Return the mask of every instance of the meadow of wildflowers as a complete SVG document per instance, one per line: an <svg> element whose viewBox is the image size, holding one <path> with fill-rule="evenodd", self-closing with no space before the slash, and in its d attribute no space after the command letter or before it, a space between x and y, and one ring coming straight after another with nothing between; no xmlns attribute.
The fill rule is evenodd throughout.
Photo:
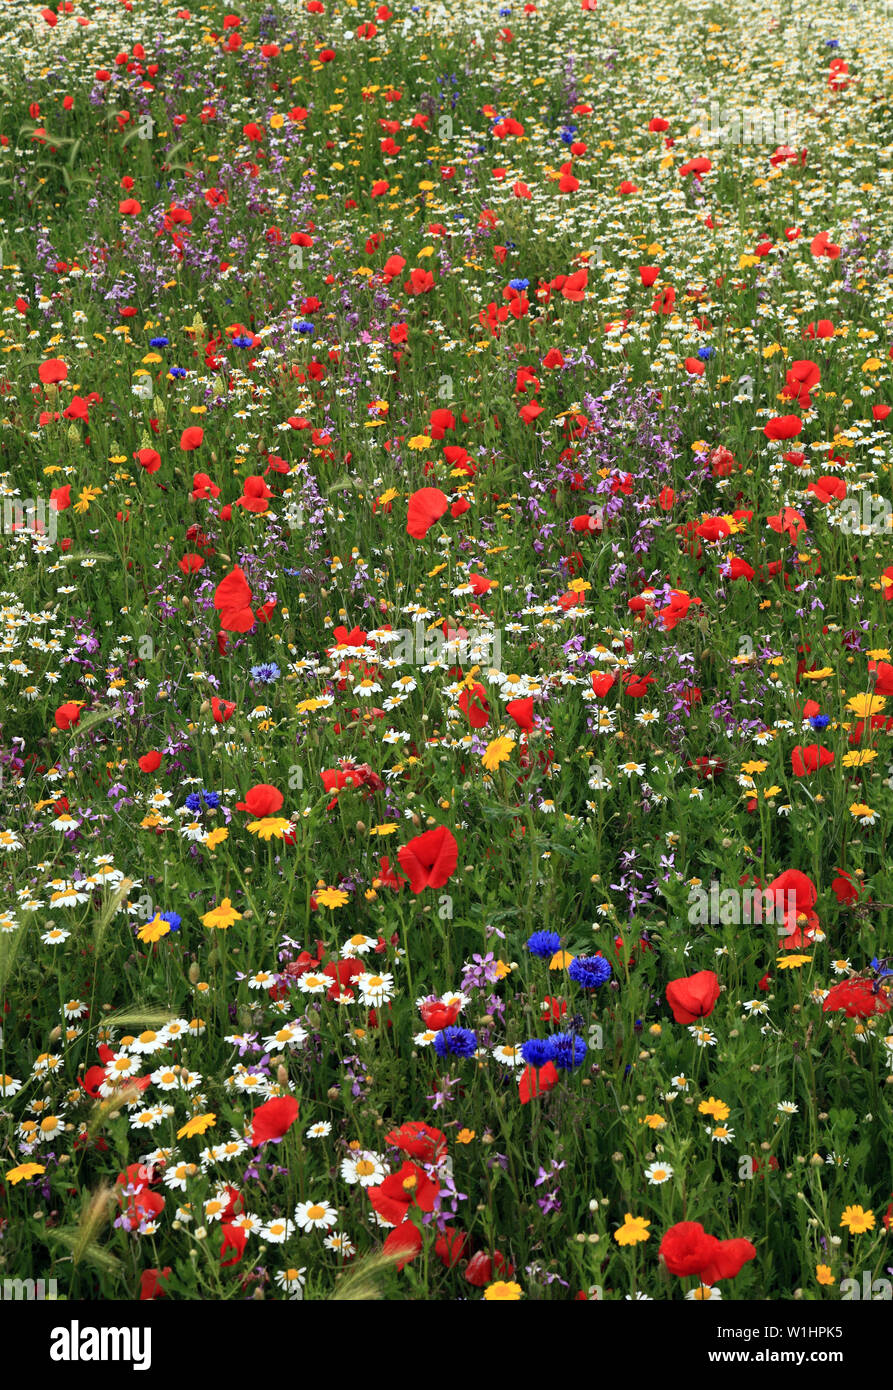
<svg viewBox="0 0 893 1390"><path fill-rule="evenodd" d="M893 15L888 4L777 0L295 1L178 7L175 0L7 0L0 9L0 864L0 1281L47 1278L65 1300L846 1300L892 1296L893 877L887 848L893 792L893 385Z"/></svg>

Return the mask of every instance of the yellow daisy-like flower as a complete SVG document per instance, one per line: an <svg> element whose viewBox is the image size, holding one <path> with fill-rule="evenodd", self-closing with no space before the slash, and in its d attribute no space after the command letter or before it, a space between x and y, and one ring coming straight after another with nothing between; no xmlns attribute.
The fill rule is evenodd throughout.
<svg viewBox="0 0 893 1390"><path fill-rule="evenodd" d="M501 959L495 962L494 969L494 973L498 979L502 979L511 974L512 966Z"/></svg>
<svg viewBox="0 0 893 1390"><path fill-rule="evenodd" d="M74 511L78 514L83 514L88 511L92 502L102 495L102 489L88 487L81 490L77 501L74 505Z"/></svg>
<svg viewBox="0 0 893 1390"><path fill-rule="evenodd" d="M620 1246L630 1246L643 1242L649 1238L649 1231L650 1221L643 1218L638 1218L627 1212L624 1217L624 1222L614 1233L614 1239Z"/></svg>
<svg viewBox="0 0 893 1390"><path fill-rule="evenodd" d="M247 828L248 832L256 835L264 841L268 841L272 838L282 839L285 834L291 827L291 822L287 818L275 816L269 816L248 823Z"/></svg>
<svg viewBox="0 0 893 1390"><path fill-rule="evenodd" d="M369 834L373 836L388 836L396 832L399 827L398 823L391 822L369 828Z"/></svg>
<svg viewBox="0 0 893 1390"><path fill-rule="evenodd" d="M476 1136L476 1132L468 1128L462 1128L456 1136L456 1142L461 1144L466 1145L472 1142Z"/></svg>
<svg viewBox="0 0 893 1390"><path fill-rule="evenodd" d="M229 831L223 827L219 827L209 833L204 842L205 847L209 849L214 849L218 845L225 842L228 838Z"/></svg>
<svg viewBox="0 0 893 1390"><path fill-rule="evenodd" d="M874 694L863 693L851 698L847 703L846 708L861 718L868 718L883 711L886 703L886 697Z"/></svg>
<svg viewBox="0 0 893 1390"><path fill-rule="evenodd" d="M726 1120L730 1114L730 1109L728 1105L720 1100L710 1096L708 1100L700 1102L698 1107L699 1113L711 1115L716 1121L721 1122Z"/></svg>
<svg viewBox="0 0 893 1390"><path fill-rule="evenodd" d="M795 954L778 957L776 961L776 965L779 970L799 968L806 964L811 962L813 958L809 955Z"/></svg>
<svg viewBox="0 0 893 1390"><path fill-rule="evenodd" d="M142 942L153 944L160 940L172 930L170 924L157 913L155 917L141 927L137 934L137 938Z"/></svg>
<svg viewBox="0 0 893 1390"><path fill-rule="evenodd" d="M665 1127L667 1122L664 1117L656 1113L648 1114L639 1121L653 1130L659 1130Z"/></svg>
<svg viewBox="0 0 893 1390"><path fill-rule="evenodd" d="M484 1301L519 1301L523 1295L523 1290L519 1284L509 1281L498 1281L485 1288L484 1295Z"/></svg>
<svg viewBox="0 0 893 1390"><path fill-rule="evenodd" d="M423 450L429 447L432 442L431 438L423 434L411 437L407 442L408 448L415 451Z"/></svg>
<svg viewBox="0 0 893 1390"><path fill-rule="evenodd" d="M816 1267L816 1277L818 1284L826 1286L830 1286L835 1284L836 1280L829 1266L819 1263Z"/></svg>
<svg viewBox="0 0 893 1390"><path fill-rule="evenodd" d="M210 1111L209 1113L193 1116L177 1131L177 1138L192 1137L203 1134L208 1130L213 1127L216 1122L216 1113Z"/></svg>
<svg viewBox="0 0 893 1390"><path fill-rule="evenodd" d="M230 898L225 897L219 905L202 916L201 921L206 927L223 930L227 929L242 918L242 914L233 908Z"/></svg>
<svg viewBox="0 0 893 1390"><path fill-rule="evenodd" d="M558 950L552 957L549 966L550 970L556 970L568 968L574 958L570 952L562 950Z"/></svg>
<svg viewBox="0 0 893 1390"><path fill-rule="evenodd" d="M862 750L856 750L846 753L842 759L843 766L848 767L859 766L867 764L874 760L878 755L877 750L871 749L866 749Z"/></svg>
<svg viewBox="0 0 893 1390"><path fill-rule="evenodd" d="M861 1234L873 1229L875 1225L875 1218L872 1210L864 1210L861 1205L849 1205L845 1209L840 1222L841 1227L847 1227L852 1234Z"/></svg>
<svg viewBox="0 0 893 1390"><path fill-rule="evenodd" d="M813 671L804 671L801 676L801 679L812 680L820 680L825 679L833 675L833 668L829 667L824 667Z"/></svg>
<svg viewBox="0 0 893 1390"><path fill-rule="evenodd" d="M32 1162L20 1165L7 1171L5 1175L5 1180L9 1183L13 1185L41 1174L46 1171L45 1166L41 1164Z"/></svg>
<svg viewBox="0 0 893 1390"><path fill-rule="evenodd" d="M316 891L314 895L318 904L329 908L333 910L344 906L349 900L349 894L345 891L327 887L320 890Z"/></svg>
<svg viewBox="0 0 893 1390"><path fill-rule="evenodd" d="M485 769L489 771L493 771L504 762L508 760L515 745L515 740L507 736L500 736L490 742L482 756L482 762Z"/></svg>

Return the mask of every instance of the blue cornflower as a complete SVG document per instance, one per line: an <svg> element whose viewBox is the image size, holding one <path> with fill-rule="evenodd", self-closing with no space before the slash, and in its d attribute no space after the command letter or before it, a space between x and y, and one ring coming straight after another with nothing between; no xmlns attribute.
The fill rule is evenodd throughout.
<svg viewBox="0 0 893 1390"><path fill-rule="evenodd" d="M314 334L316 330L313 323L305 320L295 324L295 330L300 334L309 336Z"/></svg>
<svg viewBox="0 0 893 1390"><path fill-rule="evenodd" d="M715 349L709 346L705 346L698 349L697 355L700 360L705 361L709 361L715 354Z"/></svg>
<svg viewBox="0 0 893 1390"><path fill-rule="evenodd" d="M577 957L572 961L568 971L569 977L584 988L589 989L595 989L605 984L612 974L611 966L607 959L599 955L592 957Z"/></svg>
<svg viewBox="0 0 893 1390"><path fill-rule="evenodd" d="M154 348L167 347L170 341L167 337L162 336L150 340L150 346Z"/></svg>
<svg viewBox="0 0 893 1390"><path fill-rule="evenodd" d="M839 47L839 40L835 39L826 40L826 46L830 47L835 49Z"/></svg>
<svg viewBox="0 0 893 1390"><path fill-rule="evenodd" d="M207 807L213 809L218 807L221 802L221 796L217 792L208 790L202 789L201 795L204 802Z"/></svg>
<svg viewBox="0 0 893 1390"><path fill-rule="evenodd" d="M550 958L560 947L560 936L557 932L545 931L534 932L527 941L527 947L532 955L542 958Z"/></svg>
<svg viewBox="0 0 893 1390"><path fill-rule="evenodd" d="M823 730L830 722L830 716L826 715L818 715L810 717L809 722L812 728L817 731Z"/></svg>
<svg viewBox="0 0 893 1390"><path fill-rule="evenodd" d="M169 369L168 375L173 378L185 378L187 375L187 371L185 368L174 366Z"/></svg>
<svg viewBox="0 0 893 1390"><path fill-rule="evenodd" d="M190 811L197 812L202 809L202 801L201 796L197 793L193 792L186 797L185 804Z"/></svg>
<svg viewBox="0 0 893 1390"><path fill-rule="evenodd" d="M567 127L560 132L560 139L565 145L569 145L574 142L576 133L576 127Z"/></svg>
<svg viewBox="0 0 893 1390"><path fill-rule="evenodd" d="M520 292L526 290L529 286L530 282L529 279L523 278L514 278L509 283L510 288Z"/></svg>
<svg viewBox="0 0 893 1390"><path fill-rule="evenodd" d="M280 669L275 662L255 666L250 668L250 674L252 679L262 684L274 683L280 677L281 673Z"/></svg>
<svg viewBox="0 0 893 1390"><path fill-rule="evenodd" d="M475 1034L472 1030L454 1026L448 1026L437 1033L434 1040L434 1048L438 1056L443 1057L450 1055L466 1058L471 1057L477 1049L477 1039Z"/></svg>
<svg viewBox="0 0 893 1390"><path fill-rule="evenodd" d="M580 1037L572 1033L560 1033L552 1036L549 1040L549 1058L559 1070L572 1070L581 1065L584 1059L587 1049L586 1042Z"/></svg>
<svg viewBox="0 0 893 1390"><path fill-rule="evenodd" d="M506 6L500 8L498 12L499 17L508 17L511 15L512 11L510 7Z"/></svg>
<svg viewBox="0 0 893 1390"><path fill-rule="evenodd" d="M551 1039L538 1039L534 1038L526 1041L522 1044L520 1050L525 1063L539 1069L549 1061L551 1056Z"/></svg>
<svg viewBox="0 0 893 1390"><path fill-rule="evenodd" d="M253 340L252 338L245 335L237 335L232 338L232 345L240 348L247 348L252 346Z"/></svg>
<svg viewBox="0 0 893 1390"><path fill-rule="evenodd" d="M172 933L179 931L181 925L182 919L180 915L173 911L166 911L159 914L162 919L170 924L170 928Z"/></svg>

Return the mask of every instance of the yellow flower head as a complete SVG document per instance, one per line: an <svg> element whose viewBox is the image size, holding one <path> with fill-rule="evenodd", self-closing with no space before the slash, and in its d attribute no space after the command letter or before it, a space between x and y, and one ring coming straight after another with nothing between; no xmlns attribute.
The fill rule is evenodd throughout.
<svg viewBox="0 0 893 1390"><path fill-rule="evenodd" d="M155 917L141 927L137 934L137 938L142 942L152 944L156 943L171 931L170 923L156 913Z"/></svg>
<svg viewBox="0 0 893 1390"><path fill-rule="evenodd" d="M849 1229L852 1234L859 1234L864 1233L874 1228L875 1220L873 1211L863 1209L861 1205L851 1205L846 1207L841 1219L840 1225Z"/></svg>
<svg viewBox="0 0 893 1390"><path fill-rule="evenodd" d="M620 1246L629 1246L643 1242L649 1238L648 1226L652 1223L644 1218L638 1218L627 1212L624 1217L624 1222L614 1233L614 1239Z"/></svg>
<svg viewBox="0 0 893 1390"><path fill-rule="evenodd" d="M498 1281L489 1285L484 1292L484 1301L519 1301L523 1295L523 1290L519 1284L509 1281Z"/></svg>
<svg viewBox="0 0 893 1390"><path fill-rule="evenodd" d="M884 696L866 693L853 696L847 703L846 708L861 718L868 718L881 712L885 708L886 700Z"/></svg>
<svg viewBox="0 0 893 1390"><path fill-rule="evenodd" d="M291 827L291 822L286 818L275 816L268 816L248 823L247 827L248 833L258 835L261 840L268 841L272 838L282 839L285 834Z"/></svg>
<svg viewBox="0 0 893 1390"><path fill-rule="evenodd" d="M318 904L334 910L343 906L349 901L349 894L342 890L326 887L321 890L317 890L314 895Z"/></svg>
<svg viewBox="0 0 893 1390"><path fill-rule="evenodd" d="M31 1162L20 1165L7 1171L5 1178L7 1182L14 1185L20 1182L44 1173L46 1170L44 1165L38 1163Z"/></svg>
<svg viewBox="0 0 893 1390"><path fill-rule="evenodd" d="M177 1132L177 1138L190 1137L203 1134L209 1129L213 1127L216 1121L216 1113L211 1112L191 1117Z"/></svg>
<svg viewBox="0 0 893 1390"><path fill-rule="evenodd" d="M515 740L507 736L500 736L490 742L482 756L482 762L485 769L492 772L502 763L508 760L515 745Z"/></svg>
<svg viewBox="0 0 893 1390"><path fill-rule="evenodd" d="M201 921L206 927L225 930L242 918L242 914L234 909L229 898L225 897L218 906L202 916Z"/></svg>

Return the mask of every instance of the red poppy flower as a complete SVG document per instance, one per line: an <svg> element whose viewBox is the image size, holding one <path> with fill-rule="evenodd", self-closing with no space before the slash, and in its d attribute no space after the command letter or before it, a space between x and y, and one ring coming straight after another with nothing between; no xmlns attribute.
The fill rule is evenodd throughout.
<svg viewBox="0 0 893 1390"><path fill-rule="evenodd" d="M420 1005L420 1014L428 1030L439 1031L454 1024L460 1012L460 1007L458 1003L445 1004L439 1001L426 1001Z"/></svg>
<svg viewBox="0 0 893 1390"><path fill-rule="evenodd" d="M431 527L442 516L449 506L449 498L437 488L422 488L413 493L409 500L408 506L406 531L409 535L416 539L423 539Z"/></svg>
<svg viewBox="0 0 893 1390"><path fill-rule="evenodd" d="M443 1132L422 1122L406 1121L398 1129L390 1131L385 1137L386 1143L396 1147L411 1157L428 1164L437 1163L446 1153L446 1137Z"/></svg>
<svg viewBox="0 0 893 1390"><path fill-rule="evenodd" d="M247 1239L247 1232L243 1227L232 1224L226 1224L222 1226L223 1238L220 1255L220 1261L221 1267L229 1267L239 1262L242 1257ZM228 1249L235 1253L228 1259L222 1258Z"/></svg>
<svg viewBox="0 0 893 1390"><path fill-rule="evenodd" d="M876 661L872 659L868 664L868 670L875 675L874 688L875 693L882 695L893 695L893 664L885 661Z"/></svg>
<svg viewBox="0 0 893 1390"><path fill-rule="evenodd" d="M385 1255L396 1256L396 1267L398 1271L417 1257L422 1248L422 1233L412 1220L406 1218L389 1233L382 1248Z"/></svg>
<svg viewBox="0 0 893 1390"><path fill-rule="evenodd" d="M141 770L145 773L154 773L160 767L162 760L162 756L160 752L154 750L138 758L138 763Z"/></svg>
<svg viewBox="0 0 893 1390"><path fill-rule="evenodd" d="M547 1062L544 1066L538 1069L532 1065L526 1066L519 1081L519 1097L521 1104L527 1104L535 1097L548 1093L557 1084L559 1077L557 1070L552 1062Z"/></svg>
<svg viewBox="0 0 893 1390"><path fill-rule="evenodd" d="M182 433L180 441L180 448L184 451L193 451L199 448L203 442L204 432L202 428L197 426L193 426L185 429Z"/></svg>
<svg viewBox="0 0 893 1390"><path fill-rule="evenodd" d="M837 874L831 883L831 888L839 904L843 906L849 906L858 900L861 890L860 884L845 870L838 870Z"/></svg>
<svg viewBox="0 0 893 1390"><path fill-rule="evenodd" d="M806 529L806 522L800 512L790 507L785 507L782 512L767 517L767 523L769 527L778 533L786 532L792 545L796 543L797 534Z"/></svg>
<svg viewBox="0 0 893 1390"><path fill-rule="evenodd" d="M367 1188L367 1194L375 1211L387 1221L398 1227L405 1220L411 1207L415 1207L424 1212L431 1212L440 1190L438 1183L429 1177L425 1170L414 1163L408 1161L403 1164L398 1172L390 1175L379 1186Z"/></svg>
<svg viewBox="0 0 893 1390"><path fill-rule="evenodd" d="M276 787L269 784L257 784L246 793L245 800L236 803L236 809L248 812L257 819L273 815L282 807L284 799L282 794Z"/></svg>
<svg viewBox="0 0 893 1390"><path fill-rule="evenodd" d="M712 1013L720 993L719 979L713 970L705 970L686 977L680 977L667 984L666 991L666 998L676 1022L685 1025L693 1024L697 1019L707 1017Z"/></svg>
<svg viewBox="0 0 893 1390"><path fill-rule="evenodd" d="M254 1112L251 1142L253 1147L267 1142L281 1140L298 1118L299 1112L299 1102L292 1096L275 1097L264 1103Z"/></svg>
<svg viewBox="0 0 893 1390"><path fill-rule="evenodd" d="M68 375L67 365L61 359L53 358L41 363L38 369L38 375L41 382L46 385L53 384L66 380Z"/></svg>
<svg viewBox="0 0 893 1390"><path fill-rule="evenodd" d="M699 1222L680 1222L669 1229L663 1237L659 1251L669 1271L679 1277L698 1276L703 1283L712 1283L718 1280L735 1277L746 1262L755 1258L756 1250L749 1241L739 1238L720 1240L706 1232Z"/></svg>
<svg viewBox="0 0 893 1390"><path fill-rule="evenodd" d="M510 1278L514 1271L514 1267L507 1263L501 1252L495 1251L492 1256L484 1251L478 1251L469 1261L465 1271L465 1280L476 1287L484 1287L493 1281L494 1273Z"/></svg>
<svg viewBox="0 0 893 1390"><path fill-rule="evenodd" d="M802 431L803 421L795 415L772 417L763 428L763 433L768 440L784 440L796 437Z"/></svg>
<svg viewBox="0 0 893 1390"><path fill-rule="evenodd" d="M64 732L79 722L82 707L77 702L66 702L58 707L55 713L54 720L56 727Z"/></svg>
<svg viewBox="0 0 893 1390"><path fill-rule="evenodd" d="M834 753L818 744L805 745L796 745L792 751L791 758L793 772L796 777L801 778L812 774L826 766L833 763L835 759Z"/></svg>
<svg viewBox="0 0 893 1390"><path fill-rule="evenodd" d="M489 719L489 705L486 699L485 687L477 681L471 689L463 688L458 700L458 706L467 719L471 728L478 729L485 727Z"/></svg>
<svg viewBox="0 0 893 1390"><path fill-rule="evenodd" d="M215 591L214 605L220 612L221 629L228 632L248 632L254 624L255 616L251 607L252 593L242 569L238 566L222 580Z"/></svg>
<svg viewBox="0 0 893 1390"><path fill-rule="evenodd" d="M216 697L212 697L211 704L212 715L215 723L220 724L228 722L237 708L234 702L229 701Z"/></svg>
<svg viewBox="0 0 893 1390"><path fill-rule="evenodd" d="M821 319L817 321L809 323L804 331L804 336L814 339L823 339L832 338L836 332L832 321L827 319Z"/></svg>
<svg viewBox="0 0 893 1390"><path fill-rule="evenodd" d="M455 871L458 857L458 847L456 839L446 826L437 826L414 838L398 851L398 862L408 877L411 891L417 895L429 887L436 889L442 887Z"/></svg>
<svg viewBox="0 0 893 1390"><path fill-rule="evenodd" d="M456 1265L465 1255L468 1244L467 1234L447 1225L438 1237L435 1243L435 1254L447 1269Z"/></svg>
<svg viewBox="0 0 893 1390"><path fill-rule="evenodd" d="M796 869L787 869L767 885L766 894L770 896L775 908L774 916L784 927L780 926L780 945L785 949L798 949L809 943L820 921L814 911L818 894L815 886L808 876Z"/></svg>
<svg viewBox="0 0 893 1390"><path fill-rule="evenodd" d="M166 1280L171 1276L171 1266L166 1266L162 1269L153 1268L144 1270L140 1279L140 1290L139 1297L140 1301L148 1301L166 1296L164 1285Z"/></svg>
<svg viewBox="0 0 893 1390"><path fill-rule="evenodd" d="M875 987L875 983L869 978L844 980L832 987L823 1001L823 1012L844 1012L847 1017L864 1018L888 1012L891 1007L891 1002L885 990Z"/></svg>
<svg viewBox="0 0 893 1390"><path fill-rule="evenodd" d="M533 710L534 706L533 696L511 700L506 706L506 712L522 733L529 734L534 730Z"/></svg>

